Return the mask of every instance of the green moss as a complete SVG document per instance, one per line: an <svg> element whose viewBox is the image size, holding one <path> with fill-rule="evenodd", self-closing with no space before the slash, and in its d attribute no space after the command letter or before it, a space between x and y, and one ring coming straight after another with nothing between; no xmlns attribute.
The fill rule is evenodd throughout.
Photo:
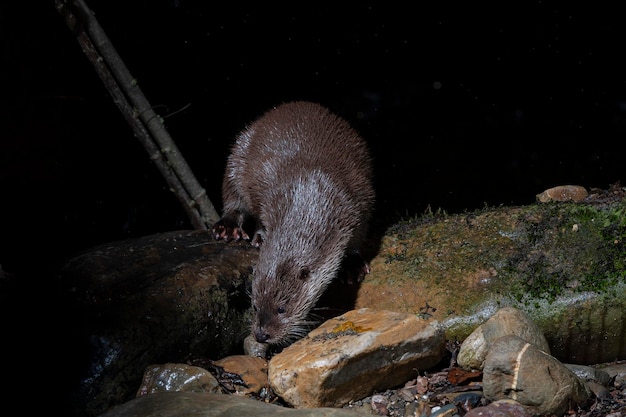
<svg viewBox="0 0 626 417"><path fill-rule="evenodd" d="M387 230L380 254L385 263L368 278L365 294L359 301L363 305L395 309L423 314L421 306L434 306L428 313L445 324L448 336L463 337L502 306L511 306L522 309L538 320L552 338L550 344L560 356L584 355L584 361L596 361L610 353L621 352L625 344L623 324L626 271L626 202L604 195L588 201L544 203L517 207L488 208L455 215L436 213L404 221ZM581 346L597 346L590 342L606 344L606 349L581 349ZM371 285L371 278L379 280L381 288ZM546 321L545 317L557 317Z"/></svg>
<svg viewBox="0 0 626 417"><path fill-rule="evenodd" d="M624 266L626 262L626 252L623 244L626 231L626 222L623 205L597 207L590 205L558 203L537 206L535 210L528 211L520 221L521 230L518 250L508 260L507 272L517 275L519 283L514 296L520 301L526 294L532 297L546 297L551 300L567 292L586 291L602 291L624 276Z"/></svg>
<svg viewBox="0 0 626 417"><path fill-rule="evenodd" d="M438 212L400 222L388 230L384 259L387 266L385 280L393 279L398 284L423 280L429 283L433 295L449 292L453 295L456 288L464 288L457 302L458 311L470 309L483 299L486 288L493 294L520 304L544 302L552 303L559 297L574 295L586 291L603 292L625 278L626 262L626 207L624 201L607 204L565 203L560 202L517 207L503 207L486 209L454 215ZM529 304L529 308L540 308Z"/></svg>

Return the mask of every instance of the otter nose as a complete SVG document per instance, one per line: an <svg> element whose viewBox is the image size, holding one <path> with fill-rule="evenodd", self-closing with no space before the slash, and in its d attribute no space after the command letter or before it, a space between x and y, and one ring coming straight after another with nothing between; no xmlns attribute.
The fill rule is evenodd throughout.
<svg viewBox="0 0 626 417"><path fill-rule="evenodd" d="M258 343L267 343L267 342L270 338L270 334L266 332L263 328L260 328L256 330L255 329L254 336Z"/></svg>

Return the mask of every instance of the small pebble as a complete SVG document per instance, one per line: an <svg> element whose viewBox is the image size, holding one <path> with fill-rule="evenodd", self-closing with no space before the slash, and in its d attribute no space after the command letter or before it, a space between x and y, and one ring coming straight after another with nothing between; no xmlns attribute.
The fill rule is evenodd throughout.
<svg viewBox="0 0 626 417"><path fill-rule="evenodd" d="M389 413L387 408L388 402L387 398L383 395L376 394L378 395L373 395L371 399L371 405L373 410L379 415L385 416Z"/></svg>

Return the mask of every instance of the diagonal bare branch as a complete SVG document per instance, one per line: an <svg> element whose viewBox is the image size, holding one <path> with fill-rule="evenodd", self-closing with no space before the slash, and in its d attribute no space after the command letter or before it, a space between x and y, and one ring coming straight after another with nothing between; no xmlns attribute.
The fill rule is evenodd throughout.
<svg viewBox="0 0 626 417"><path fill-rule="evenodd" d="M83 0L55 0L57 11L64 17L67 24L75 35L83 51L94 67L116 104L164 178L170 189L180 201L194 228L200 230L208 230L219 218L217 212L207 196L205 190L196 179L165 127L162 120L152 108L126 66L92 13Z"/></svg>

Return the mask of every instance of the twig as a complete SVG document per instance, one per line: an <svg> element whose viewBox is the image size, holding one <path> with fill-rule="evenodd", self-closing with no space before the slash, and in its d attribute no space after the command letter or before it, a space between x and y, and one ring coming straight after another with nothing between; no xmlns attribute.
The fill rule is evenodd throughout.
<svg viewBox="0 0 626 417"><path fill-rule="evenodd" d="M200 230L206 230L220 218L208 198L205 190L201 187L164 126L160 117L155 113L101 27L83 0L55 0L57 10L65 19L68 26L76 36L83 51L94 67L118 107L166 181L170 189L180 201L194 228Z"/></svg>

